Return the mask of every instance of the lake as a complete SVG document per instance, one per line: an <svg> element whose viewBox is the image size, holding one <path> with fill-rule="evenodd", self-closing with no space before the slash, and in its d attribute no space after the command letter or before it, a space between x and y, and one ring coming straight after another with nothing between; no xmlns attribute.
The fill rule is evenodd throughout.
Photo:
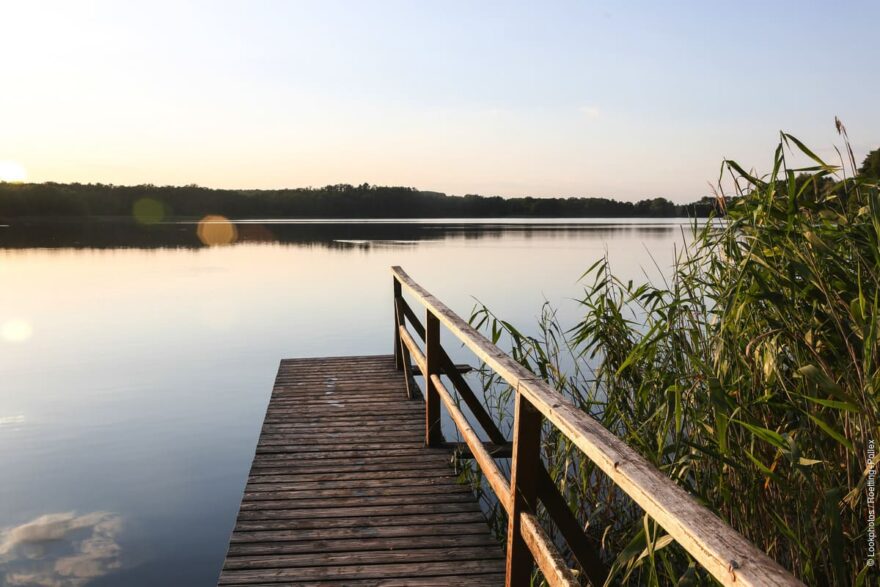
<svg viewBox="0 0 880 587"><path fill-rule="evenodd" d="M563 323L577 319L578 277L606 253L617 275L638 280L666 273L689 230L686 220L563 220L395 221L249 221L232 225L183 223L152 226L107 223L0 226L0 496L0 584L75 587L83 585L215 585L222 563L280 358L293 357L391 353L392 347L391 265L401 265L416 280L466 319L477 300L528 332L536 322L545 299L559 306ZM454 359L474 363L456 344L443 337ZM230 243L204 247L202 241Z"/></svg>

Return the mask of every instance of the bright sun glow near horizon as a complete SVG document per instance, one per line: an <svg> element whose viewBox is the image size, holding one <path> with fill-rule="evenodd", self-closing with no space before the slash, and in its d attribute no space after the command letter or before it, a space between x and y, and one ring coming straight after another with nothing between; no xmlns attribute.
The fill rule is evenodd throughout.
<svg viewBox="0 0 880 587"><path fill-rule="evenodd" d="M0 160L0 181L7 182L25 182L28 178L27 172L23 165L13 160Z"/></svg>

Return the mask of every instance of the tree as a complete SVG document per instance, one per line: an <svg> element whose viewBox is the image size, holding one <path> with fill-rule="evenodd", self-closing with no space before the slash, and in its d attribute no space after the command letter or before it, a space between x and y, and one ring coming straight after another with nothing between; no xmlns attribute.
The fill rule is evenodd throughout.
<svg viewBox="0 0 880 587"><path fill-rule="evenodd" d="M868 153L859 169L859 174L864 177L880 179L880 147Z"/></svg>

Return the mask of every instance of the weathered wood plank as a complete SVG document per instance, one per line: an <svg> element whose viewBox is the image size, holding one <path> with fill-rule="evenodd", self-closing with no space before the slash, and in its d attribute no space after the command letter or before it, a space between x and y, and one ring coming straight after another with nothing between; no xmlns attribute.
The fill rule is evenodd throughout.
<svg viewBox="0 0 880 587"><path fill-rule="evenodd" d="M461 434L464 438L473 455L500 503L506 511L511 511L511 495L507 479L503 475L473 429L458 408L449 392L438 376L434 375L431 380Z"/></svg>
<svg viewBox="0 0 880 587"><path fill-rule="evenodd" d="M386 480L377 480L365 482L310 484L252 484L248 486L244 496L244 501L283 497L288 499L326 497L355 497L375 495L410 495L415 491L429 493L466 493L470 491L468 487L445 478L432 478L409 480L405 483L398 481L396 485L389 484Z"/></svg>
<svg viewBox="0 0 880 587"><path fill-rule="evenodd" d="M393 356L283 360L262 427L219 585L499 585L503 583L503 553L497 540L492 537L475 497L468 487L458 483L451 465L450 447L425 448L425 404L421 398L407 399L405 381ZM410 361L405 343L398 358Z"/></svg>
<svg viewBox="0 0 880 587"><path fill-rule="evenodd" d="M434 533L423 530L421 535L413 533L413 528L408 526L400 528L380 528L380 530L396 530L403 529L403 533L383 535L375 531L366 534L361 527L352 530L363 535L357 538L321 538L328 533L320 530L310 532L252 532L259 536L249 542L234 542L230 544L227 556L239 556L261 554L288 554L310 552L354 552L365 550L408 548L432 548L444 546L488 546L498 549L498 543L492 538L486 535L486 525L481 522L479 524L447 526L432 526Z"/></svg>
<svg viewBox="0 0 880 587"><path fill-rule="evenodd" d="M461 374L474 370L468 365L455 365L445 350L440 348L440 360L442 369L452 382L454 387L468 406L474 416L492 441L498 444L505 443L506 439ZM415 332L422 340L426 342L426 330L408 304L401 298L400 303Z"/></svg>
<svg viewBox="0 0 880 587"><path fill-rule="evenodd" d="M306 519L345 517L352 517L391 516L424 513L441 513L480 512L479 506L475 503L457 503L388 505L371 506L333 507L298 509L260 509L256 510L242 509L239 513L239 520Z"/></svg>
<svg viewBox="0 0 880 587"><path fill-rule="evenodd" d="M540 455L541 433L541 414L520 394L516 394L515 405L513 448L513 456L511 460L510 501L507 536L506 579L506 587L525 587L531 584L531 578L534 553L524 538L521 529L522 513L536 511L537 499L537 483L535 470L542 465ZM535 540L540 540L543 536L535 535Z"/></svg>
<svg viewBox="0 0 880 587"><path fill-rule="evenodd" d="M239 555L228 558L226 568L231 570L238 569L273 569L282 568L286 569L359 564L434 562L499 559L501 555L492 556L485 544L476 546L455 545L440 547L434 546L421 549L383 547L379 544L377 549L364 552L352 550L344 552L314 552L302 554L278 553L255 555Z"/></svg>
<svg viewBox="0 0 880 587"><path fill-rule="evenodd" d="M439 505L471 503L472 497L465 487L465 491L454 493L444 491L437 493L422 492L417 495L396 494L388 495L362 495L350 497L334 496L312 499L297 497L288 497L289 494L277 495L278 499L254 499L252 494L245 494L245 499L241 502L240 512L244 512L264 510L296 510L334 508L395 506L420 505L431 507Z"/></svg>
<svg viewBox="0 0 880 587"><path fill-rule="evenodd" d="M426 513L408 514L393 516L374 516L365 518L353 516L346 518L325 518L290 520L239 520L235 526L235 532L247 532L285 530L300 532L306 530L327 530L360 528L364 529L402 527L418 530L422 528L437 525L487 523L481 512L473 511L469 512ZM232 534L233 543L239 534Z"/></svg>
<svg viewBox="0 0 880 587"><path fill-rule="evenodd" d="M413 479L426 479L434 477L448 478L448 472L441 469L433 468L421 471L407 469L399 470L386 470L375 472L368 471L347 473L343 478L334 473L328 474L312 474L308 473L292 474L259 474L250 476L247 482L256 484L267 483L307 483L312 482L317 483L336 482L348 485L350 483L354 484L361 481L378 480L383 483L388 479L399 479L403 482Z"/></svg>
<svg viewBox="0 0 880 587"><path fill-rule="evenodd" d="M548 584L552 587L579 587L579 584L563 559L555 548L550 547L553 543L541 527L537 518L534 514L523 512L521 516L520 526L523 539L532 553L537 564Z"/></svg>
<svg viewBox="0 0 880 587"><path fill-rule="evenodd" d="M220 585L244 584L262 582L301 582L310 580L384 579L389 578L454 577L463 573L471 574L484 573L503 573L504 562L499 558L487 560L430 562L356 565L342 565L329 567L295 568L279 568L252 570L224 570L219 582Z"/></svg>

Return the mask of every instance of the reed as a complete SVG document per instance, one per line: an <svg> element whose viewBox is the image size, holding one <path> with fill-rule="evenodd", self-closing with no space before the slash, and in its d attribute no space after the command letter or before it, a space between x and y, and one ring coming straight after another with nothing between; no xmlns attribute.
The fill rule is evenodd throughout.
<svg viewBox="0 0 880 587"><path fill-rule="evenodd" d="M869 583L866 483L869 442L880 441L878 422L880 281L880 205L877 182L854 176L856 167L847 141L839 166L828 164L790 134L782 134L770 175L758 178L731 160L722 164L722 178L734 192L717 191L720 214L713 222L693 224L693 236L664 283L636 283L617 280L606 258L598 261L583 275L582 318L576 325L561 325L552 307L546 304L535 335L528 335L478 304L470 320L522 364L558 389L808 584L860 585ZM699 584L712 582L664 532L561 436L547 428L543 437L544 458L558 485L611 568L609 584ZM481 377L485 395L502 421L509 421L509 389L487 372ZM796 169L788 163L795 158L812 162Z"/></svg>

